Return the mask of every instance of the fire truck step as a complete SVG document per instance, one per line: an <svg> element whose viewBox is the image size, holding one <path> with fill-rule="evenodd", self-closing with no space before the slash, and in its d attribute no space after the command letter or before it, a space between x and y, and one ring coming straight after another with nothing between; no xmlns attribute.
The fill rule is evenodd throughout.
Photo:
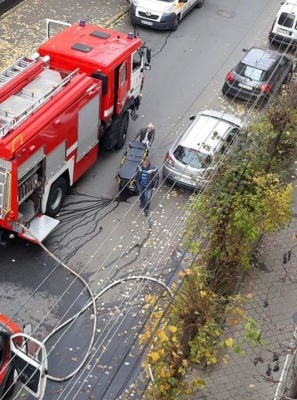
<svg viewBox="0 0 297 400"><path fill-rule="evenodd" d="M32 233L34 236L33 238L29 233L25 231L24 233L19 233L18 236L34 242L36 243L41 242L51 233L60 222L60 221L50 217L46 215L39 215L33 219L30 223L29 229Z"/></svg>

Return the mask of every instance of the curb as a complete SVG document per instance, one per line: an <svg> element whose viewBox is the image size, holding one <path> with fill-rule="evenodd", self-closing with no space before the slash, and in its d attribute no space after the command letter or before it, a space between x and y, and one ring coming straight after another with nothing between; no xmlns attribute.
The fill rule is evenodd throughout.
<svg viewBox="0 0 297 400"><path fill-rule="evenodd" d="M127 6L127 8L125 10L121 11L112 17L107 21L103 24L103 27L108 28L121 18L126 15L128 14L129 10L129 6Z"/></svg>

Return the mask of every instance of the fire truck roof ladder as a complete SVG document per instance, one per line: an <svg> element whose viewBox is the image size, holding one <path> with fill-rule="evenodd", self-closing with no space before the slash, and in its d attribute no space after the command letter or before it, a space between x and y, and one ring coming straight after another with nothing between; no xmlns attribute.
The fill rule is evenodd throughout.
<svg viewBox="0 0 297 400"><path fill-rule="evenodd" d="M17 94L13 95L0 104L0 138L5 137L10 131L18 126L46 102L49 100L67 84L74 75L78 73L79 68L72 72L63 79L58 71L54 71L46 68L37 77L21 90Z"/></svg>
<svg viewBox="0 0 297 400"><path fill-rule="evenodd" d="M26 70L40 58L39 54L35 53L30 59L26 57L22 57L19 59L12 65L0 73L0 88L17 76Z"/></svg>

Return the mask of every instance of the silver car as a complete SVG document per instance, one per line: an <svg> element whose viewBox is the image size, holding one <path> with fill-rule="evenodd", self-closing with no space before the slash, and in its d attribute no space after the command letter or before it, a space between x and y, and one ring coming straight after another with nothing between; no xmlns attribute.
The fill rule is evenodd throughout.
<svg viewBox="0 0 297 400"><path fill-rule="evenodd" d="M228 113L210 110L206 110L198 113L197 115L190 118L192 122L189 126L173 143L167 153L164 160L163 173L165 179L179 186L194 190L198 188L202 189L209 181L215 167L214 162L214 156L219 153L223 154L235 137L244 128L244 123L238 118Z"/></svg>

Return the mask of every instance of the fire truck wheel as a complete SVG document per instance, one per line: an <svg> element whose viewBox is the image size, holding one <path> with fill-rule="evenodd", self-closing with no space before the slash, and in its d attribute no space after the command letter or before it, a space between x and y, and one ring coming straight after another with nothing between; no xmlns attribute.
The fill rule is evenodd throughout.
<svg viewBox="0 0 297 400"><path fill-rule="evenodd" d="M197 8L201 8L203 6L204 2L204 0L199 0L196 6Z"/></svg>
<svg viewBox="0 0 297 400"><path fill-rule="evenodd" d="M51 186L51 187L47 204L46 213L49 216L55 216L59 211L62 205L66 195L67 189L67 184L66 180L62 177L59 177Z"/></svg>
<svg viewBox="0 0 297 400"><path fill-rule="evenodd" d="M14 370L12 370L8 378L5 389L6 395L5 393L4 399L8 399L7 400L13 395L15 388L15 384L13 384L14 380Z"/></svg>
<svg viewBox="0 0 297 400"><path fill-rule="evenodd" d="M126 111L123 115L120 122L119 121L118 136L118 141L115 147L117 148L115 149L121 149L124 145L127 134L128 127L129 123L129 113Z"/></svg>

